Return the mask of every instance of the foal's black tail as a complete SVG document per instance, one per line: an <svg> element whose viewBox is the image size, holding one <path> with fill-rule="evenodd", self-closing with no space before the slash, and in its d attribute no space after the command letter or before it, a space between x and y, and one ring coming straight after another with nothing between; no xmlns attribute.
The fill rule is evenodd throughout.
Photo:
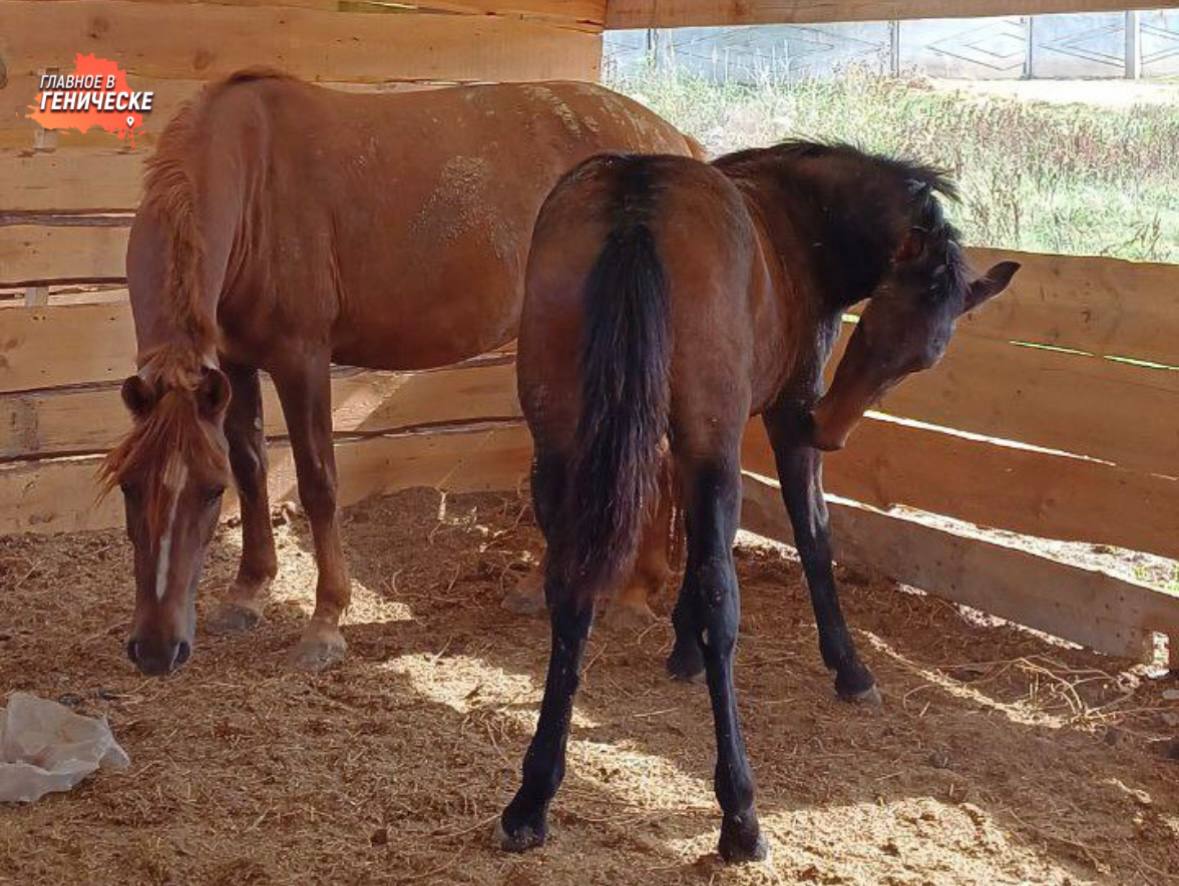
<svg viewBox="0 0 1179 886"><path fill-rule="evenodd" d="M658 493L659 445L668 425L670 341L667 282L649 220L653 199L649 168L642 158L628 157L619 161L617 207L613 227L588 277L584 293L584 337L581 354L582 401L565 507L569 508L564 553L570 590L584 600L615 581L634 557L646 510Z"/></svg>

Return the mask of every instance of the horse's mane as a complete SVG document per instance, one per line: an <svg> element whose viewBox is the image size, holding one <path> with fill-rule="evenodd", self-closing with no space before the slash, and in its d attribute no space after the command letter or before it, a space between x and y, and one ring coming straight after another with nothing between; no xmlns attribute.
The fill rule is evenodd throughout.
<svg viewBox="0 0 1179 886"><path fill-rule="evenodd" d="M880 171L890 174L955 201L959 199L958 189L946 170L917 161L864 151L846 142L824 142L801 139L788 139L770 147L746 149L725 155L713 162L720 168L731 168L761 161L777 161L827 157L862 162L874 166Z"/></svg>
<svg viewBox="0 0 1179 886"><path fill-rule="evenodd" d="M198 96L183 105L163 131L154 154L146 161L144 206L155 208L158 221L166 228L165 238L169 245L166 271L165 308L196 349L204 354L212 353L217 346L218 332L215 318L202 304L200 287L204 254L204 245L196 214L198 195L196 172L200 147L198 139L208 107L215 98L234 85L268 79L293 80L285 73L264 66L240 70L204 88Z"/></svg>
<svg viewBox="0 0 1179 886"><path fill-rule="evenodd" d="M881 197L878 201L862 200L865 205L877 204L894 207L904 225L920 229L926 236L928 270L946 278L947 287L938 287L938 292L960 292L964 290L969 273L958 230L946 219L938 195L957 201L959 193L948 172L937 167L908 159L867 152L847 143L789 139L771 147L738 151L720 158L712 163L726 173L776 171L788 168L801 161L826 159L834 161L829 181L849 183L858 196L875 189ZM845 228L863 227L864 218L860 212L849 211L835 221ZM870 234L856 239L860 243L880 242Z"/></svg>
<svg viewBox="0 0 1179 886"><path fill-rule="evenodd" d="M100 499L131 475L143 470L147 482L141 491L146 515L153 534L160 529L168 503L164 484L165 472L160 461L171 453L181 457L186 465L199 465L217 473L227 470L227 457L205 429L199 417L197 392L206 370L195 354L174 345L168 345L148 352L141 371L149 381L155 400L147 415L138 420L130 433L105 458L98 472Z"/></svg>

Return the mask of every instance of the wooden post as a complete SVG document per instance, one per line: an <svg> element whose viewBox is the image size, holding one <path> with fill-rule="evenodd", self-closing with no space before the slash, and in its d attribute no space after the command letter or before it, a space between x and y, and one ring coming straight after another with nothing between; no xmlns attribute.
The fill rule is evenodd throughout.
<svg viewBox="0 0 1179 886"><path fill-rule="evenodd" d="M48 305L49 300L49 290L48 286L34 286L26 288L25 299L25 305L29 307Z"/></svg>
<svg viewBox="0 0 1179 886"><path fill-rule="evenodd" d="M1126 11L1125 16L1125 79L1140 79L1142 74L1142 59L1140 35L1140 13L1136 11Z"/></svg>
<svg viewBox="0 0 1179 886"><path fill-rule="evenodd" d="M901 23L897 20L890 20L888 24L889 36L889 71L891 76L895 78L899 77L901 68L900 57Z"/></svg>
<svg viewBox="0 0 1179 886"><path fill-rule="evenodd" d="M1026 33L1026 46L1025 59L1023 71L1023 79L1034 79L1034 25L1035 15L1030 15L1025 17Z"/></svg>

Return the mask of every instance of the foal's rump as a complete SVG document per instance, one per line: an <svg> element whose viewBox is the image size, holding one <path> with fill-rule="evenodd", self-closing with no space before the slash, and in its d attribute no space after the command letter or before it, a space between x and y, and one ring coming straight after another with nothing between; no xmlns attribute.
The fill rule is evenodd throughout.
<svg viewBox="0 0 1179 886"><path fill-rule="evenodd" d="M603 155L586 161L562 178L543 206L533 234L519 342L519 382L521 402L536 442L538 463L553 457L561 463L564 480L546 533L554 562L579 593L592 594L615 578L633 556L644 512L654 501L663 438L669 435L676 459L719 461L735 451L748 408L748 311L736 293L747 292L748 219L739 211L740 197L724 177L698 161L672 156Z"/></svg>

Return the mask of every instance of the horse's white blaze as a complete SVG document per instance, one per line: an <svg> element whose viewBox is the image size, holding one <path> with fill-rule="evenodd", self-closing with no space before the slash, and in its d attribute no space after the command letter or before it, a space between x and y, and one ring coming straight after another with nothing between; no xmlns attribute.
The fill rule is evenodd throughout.
<svg viewBox="0 0 1179 886"><path fill-rule="evenodd" d="M169 569L172 535L176 513L180 497L187 480L187 467L179 457L174 455L166 465L163 476L163 485L173 494L164 531L159 544L156 578L156 596L161 602L166 594Z"/></svg>

